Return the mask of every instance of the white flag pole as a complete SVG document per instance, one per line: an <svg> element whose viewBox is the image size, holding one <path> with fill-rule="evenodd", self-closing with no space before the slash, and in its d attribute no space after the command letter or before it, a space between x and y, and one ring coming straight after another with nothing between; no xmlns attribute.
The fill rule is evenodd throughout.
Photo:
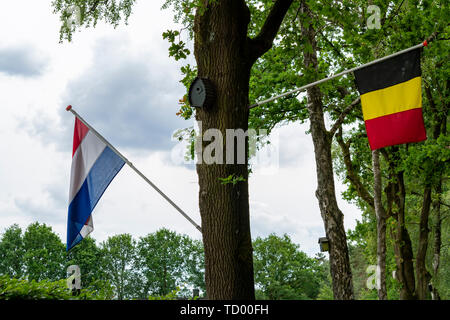
<svg viewBox="0 0 450 320"><path fill-rule="evenodd" d="M292 94L306 89L313 86L323 83L330 80L344 75L355 71L371 65L375 64L393 57L428 45L427 41L424 42L406 49L397 52L392 54L372 61L363 65L346 70L339 73L331 76L306 85L285 93L279 95L256 103L247 107L250 109L257 107L275 100Z"/></svg>
<svg viewBox="0 0 450 320"><path fill-rule="evenodd" d="M180 208L163 192L153 183L140 171L124 156L90 125L69 105L66 110L71 112L76 117L85 125L103 142L125 162L132 169L142 178L154 189L167 201L181 214L202 233L202 228L193 220Z"/></svg>

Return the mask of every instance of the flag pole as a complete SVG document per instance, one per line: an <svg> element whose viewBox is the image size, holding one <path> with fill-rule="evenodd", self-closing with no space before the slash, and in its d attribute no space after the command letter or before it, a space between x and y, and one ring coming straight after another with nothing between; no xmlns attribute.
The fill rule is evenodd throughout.
<svg viewBox="0 0 450 320"><path fill-rule="evenodd" d="M425 41L419 44L392 54L372 61L363 65L346 70L339 73L323 79L314 82L285 93L276 96L256 103L249 106L248 108L251 109L273 101L277 99L281 98L306 89L333 79L366 67L380 62L391 58L399 55L428 45L428 43L425 39Z"/></svg>
<svg viewBox="0 0 450 320"><path fill-rule="evenodd" d="M142 178L155 190L168 202L182 215L202 233L202 228L193 220L180 208L163 192L152 182L140 171L123 155L113 146L101 135L91 126L73 109L70 104L65 110L69 111L85 125L104 143L114 152L132 169Z"/></svg>

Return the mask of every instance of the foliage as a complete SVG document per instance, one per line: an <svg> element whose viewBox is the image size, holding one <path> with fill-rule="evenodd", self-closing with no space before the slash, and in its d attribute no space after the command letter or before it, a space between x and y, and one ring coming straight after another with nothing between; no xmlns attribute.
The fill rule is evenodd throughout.
<svg viewBox="0 0 450 320"><path fill-rule="evenodd" d="M205 287L203 275L203 267L204 261L202 244L188 237L166 229L161 229L155 233L150 234L140 239L137 245L137 258L135 264L136 268L140 271L140 278L142 281L141 296L156 295L161 296L165 296L178 288L179 294L187 294L186 289L182 290L180 288L189 284L204 290Z"/></svg>
<svg viewBox="0 0 450 320"><path fill-rule="evenodd" d="M109 299L109 297L105 290L94 291L87 289L82 289L78 295L74 296L67 286L66 280L51 281L47 280L38 281L32 280L30 281L23 279L10 278L3 274L0 278L0 300L11 300L15 299L26 300L100 300Z"/></svg>
<svg viewBox="0 0 450 320"><path fill-rule="evenodd" d="M80 27L95 27L99 21L103 20L116 28L123 19L127 23L128 19L132 12L132 7L136 0L111 0L107 1L95 0L55 0L51 3L55 13L60 13L61 28L60 29L60 41L66 40L71 41L74 32Z"/></svg>
<svg viewBox="0 0 450 320"><path fill-rule="evenodd" d="M407 230L411 238L413 253L417 250L420 231L418 227L423 206L423 191L426 186L432 185L435 199L438 195L437 187L442 178L449 175L448 135L442 123L448 123L449 79L448 47L449 15L448 3L441 1L376 1L371 3L380 6L382 13L381 29L368 29L366 23L367 15L364 10L369 3L365 1L342 1L343 10L338 6L315 7L317 14L325 13L327 24L337 26L333 31L324 26L321 37L321 57L330 57L336 53L334 60L339 62L342 66L360 64L416 44L438 31L436 40L423 50L422 59L423 101L423 111L428 138L425 142L384 149L381 164L383 176L383 190L387 191L387 185L393 182L397 183L389 172L403 175L406 192L406 208L405 217ZM344 198L357 204L363 212L363 219L357 225L356 229L348 235L353 242L357 238L356 243L361 249L353 250L354 261L359 261L359 273L366 264L376 264L376 228L374 211L358 192L340 149L337 145L333 152L336 171L348 187L343 194ZM371 152L368 146L364 126L360 115L356 112L347 117L349 126L342 128L345 141L348 145L351 156L351 169L358 178L369 195L373 194L373 180ZM400 284L391 277L396 268L395 242L394 235L398 221L394 218L399 208L391 207L393 216L388 219L387 246L387 283L389 299L398 299ZM373 292L367 292L361 284L363 278L359 277L357 271L354 282L358 298L374 298ZM432 269L432 253L434 245L430 238L428 245L427 268ZM339 96L326 91L325 97L330 105ZM442 186L442 194L448 193L449 184L444 182ZM383 195L383 205L389 207L386 191ZM346 87L346 92L355 92L354 84ZM434 219L434 210L430 218L431 223ZM430 224L428 228L433 229L435 223ZM336 117L330 112L330 118ZM441 270L446 268L441 264Z"/></svg>
<svg viewBox="0 0 450 320"><path fill-rule="evenodd" d="M299 250L299 246L292 242L286 234L281 237L272 234L265 238L258 238L253 242L254 250L254 263L255 285L259 292L259 298L264 299L284 299L293 300L298 299L302 300L311 299L316 299L319 293L321 283L325 280L327 271L319 259L314 259L310 258L303 252Z"/></svg>
<svg viewBox="0 0 450 320"><path fill-rule="evenodd" d="M72 294L68 289L65 280L61 280L54 282L47 280L43 280L39 282L15 279L11 279L7 276L0 276L0 299L40 299L38 300L47 299L53 300L58 299L67 300L72 299Z"/></svg>
<svg viewBox="0 0 450 320"><path fill-rule="evenodd" d="M105 278L114 286L117 299L120 300L128 298L132 298L132 294L135 286L139 285L139 281L136 277L133 268L133 263L136 257L135 242L130 234L121 234L110 237L104 242L101 245L102 254L101 269Z"/></svg>
<svg viewBox="0 0 450 320"><path fill-rule="evenodd" d="M14 277L19 278L23 275L24 271L24 267L23 258L25 251L22 235L22 231L18 225L16 223L10 227L6 229L4 233L0 242L0 274L8 274Z"/></svg>
<svg viewBox="0 0 450 320"><path fill-rule="evenodd" d="M148 296L148 300L177 300L180 289L178 286L177 288L164 295L163 295L151 296L153 295Z"/></svg>
<svg viewBox="0 0 450 320"><path fill-rule="evenodd" d="M412 241L412 248L416 250L420 231L418 225L423 205L423 191L426 186L433 186L433 203L442 199L441 211L442 231L441 266L433 281L438 287L442 297L449 297L448 205L449 185L450 138L447 132L450 97L450 71L448 42L450 13L448 1L438 0L392 0L388 1L374 0L325 0L321 1L305 0L313 15L313 19L301 11L298 2L294 2L287 14L272 48L254 64L251 73L249 101L253 103L288 91L314 81L419 43L436 32L436 38L422 53L423 111L428 138L426 142L385 149L385 156L381 160L384 190L393 181L393 174L403 173L406 193L405 224ZM355 277L356 297L361 298L373 298L373 291L367 291L364 285L365 267L376 262L376 226L374 212L366 200L360 195L345 163L341 147L336 143L333 149L334 171L348 187L341 196L348 201L355 203L364 212L354 231L349 231L348 237L352 243L351 256ZM357 105L346 115L340 128L343 141L347 144L350 157L350 168L370 197L373 193L373 179L371 151L368 144L361 108ZM130 15L134 0L108 1L54 0L53 7L63 23L60 37L70 41L76 26L64 25L70 8L75 4L81 5L82 26L95 26L98 20L104 20L115 26ZM304 122L308 120L307 99L303 94L295 94L250 110L249 128L272 130L276 127L292 122ZM176 22L181 23L183 29L166 31L162 36L170 42L169 54L177 60L186 58L191 53L182 37L182 32L187 32L186 38L192 39L195 10L204 10L201 0L165 0L163 9L171 8ZM353 76L349 75L319 85L328 122L334 122L341 116L343 111L358 95ZM395 242L394 233L398 222L393 216L388 219L387 246L387 274L388 298L398 299L399 285L391 276L396 267ZM248 36L253 37L261 27L273 4L272 0L246 0L251 14ZM303 62L303 53L311 51L311 46L301 35L301 27L314 26L319 49L318 56L318 71L307 69ZM271 292L279 297L293 296L290 278L295 277L284 272L277 276L261 285L258 294L264 296L266 288L272 286ZM380 29L370 29L367 23L370 14L367 9L370 5L377 5L381 10ZM190 105L186 94L179 101L180 109L177 115L189 120L196 112ZM182 82L187 90L197 71L195 66L187 65L181 68ZM178 135L191 143L189 152L192 158L195 133L189 128L186 135ZM431 230L430 239L436 232L437 212L432 211L429 226ZM432 250L435 244L428 242L427 269L432 270ZM329 298L329 287L322 281L319 298ZM10 240L10 246L20 248L20 242ZM225 183L235 183L234 177L223 178ZM11 267L20 275L21 266ZM383 204L387 206L387 195L384 191ZM392 215L397 214L398 208L392 208ZM284 243L286 251L292 250L288 244ZM259 273L263 269L264 263L258 267ZM283 270L277 261L273 267L278 266ZM438 191L440 182L443 187ZM397 160L392 160L394 153Z"/></svg>
<svg viewBox="0 0 450 320"><path fill-rule="evenodd" d="M237 176L234 174L232 174L225 178L218 178L221 183L221 184L225 185L228 184L232 184L233 186L237 184L239 182L243 182L247 180L241 176Z"/></svg>
<svg viewBox="0 0 450 320"><path fill-rule="evenodd" d="M23 278L17 278L6 272L0 275L0 299L93 299L98 300L131 299L170 300L192 298L191 288L200 289L200 296L205 295L204 262L203 244L185 235L181 235L167 229L161 229L156 232L140 238L137 242L128 234L112 236L98 246L93 238L87 237L67 254L65 263L60 265L60 270L55 273L63 275L55 281L44 278L47 273L35 274L39 281L27 279L26 269L24 268ZM322 254L310 259L286 234L280 237L273 234L265 238L257 238L254 243L255 275L258 299L314 299L322 297L327 290L331 290L328 269L328 262ZM74 264L79 266L81 270L82 287L80 295L72 296L67 287L66 272L67 267ZM4 270L13 270L14 262L19 258L18 251L13 249L8 255L11 259L2 261ZM20 228L14 224L3 233L0 244L11 238L11 233L20 234ZM40 246L59 251L59 246L48 246L54 241L53 237L45 236ZM52 232L46 225L33 224L27 230L39 226L41 231ZM54 263L49 260L41 260L43 270ZM53 256L52 252L47 252L48 256Z"/></svg>
<svg viewBox="0 0 450 320"><path fill-rule="evenodd" d="M438 292L439 292L441 300L450 300L450 268L448 267L450 264L450 225L449 221L450 215L450 206L445 206L445 209L442 210L442 214L441 218L442 222L442 243L440 261L440 267L438 271L437 277L433 278L433 285L436 286ZM450 204L450 192L447 192L445 196L441 198L442 203ZM427 264L432 268L433 262L431 261L432 256L431 253ZM432 237L436 236L433 229ZM433 221L434 224L437 221Z"/></svg>
<svg viewBox="0 0 450 320"><path fill-rule="evenodd" d="M79 266L81 273L81 283L82 287L90 287L97 288L102 285L101 279L107 278L104 271L99 266L103 259L103 254L100 247L96 246L96 241L91 237L87 237L67 253L67 260L65 269L71 265L75 265Z"/></svg>
<svg viewBox="0 0 450 320"><path fill-rule="evenodd" d="M190 50L185 47L186 44L183 41L179 40L176 43L176 37L180 36L180 31L176 31L168 30L162 34L163 38L163 39L167 39L171 44L169 48L169 55L170 57L174 57L175 60L186 59L189 54L190 54Z"/></svg>
<svg viewBox="0 0 450 320"><path fill-rule="evenodd" d="M51 227L36 222L28 226L23 236L23 240L25 251L23 258L26 274L29 280L34 280L38 281L46 279L52 281L56 281L65 277L65 272L63 267L65 264L65 247L61 242L60 238L52 231Z"/></svg>
<svg viewBox="0 0 450 320"><path fill-rule="evenodd" d="M82 292L87 292L96 299L146 299L150 295L164 296L177 288L183 287L176 292L178 296L191 296L190 288L197 288L205 291L204 276L204 254L201 242L165 229L160 230L140 239L138 244L128 233L110 237L98 246L93 238L87 237L67 253L64 249L64 245L56 234L52 232L50 227L34 223L27 228L26 241L22 239L20 226L14 225L7 228L0 239L0 252L2 259L0 263L0 274L7 278L17 278L16 284L19 289L35 291L37 296L42 285L43 290L49 286L57 286L56 282L67 277L66 271L69 265L76 265L80 267ZM30 262L34 260L38 261L39 265ZM12 295L20 291L7 292ZM63 286L67 287L66 279ZM23 261L24 255L28 259Z"/></svg>
<svg viewBox="0 0 450 320"><path fill-rule="evenodd" d="M362 214L362 221L358 221L354 230L348 230L349 248L349 252L352 268L355 294L355 298L361 300L370 300L377 299L377 294L376 290L367 288L367 281L371 274L367 273L367 268L371 265L377 265L376 248L376 221L373 212L367 211ZM386 265L386 279L388 299L393 300L399 299L399 290L400 284L393 277L393 273L396 269L395 256L393 250L387 250ZM392 218L387 221L388 228L387 237L387 247L392 248L395 240L392 236L392 230L396 223Z"/></svg>
<svg viewBox="0 0 450 320"><path fill-rule="evenodd" d="M98 280L94 280L87 285L88 286L84 285L81 290L81 297L83 293L84 292L88 292L90 296L91 299L96 300L110 300L114 299L115 295L115 290L114 286L109 282L111 281L105 280L100 279Z"/></svg>
<svg viewBox="0 0 450 320"><path fill-rule="evenodd" d="M333 300L333 292L331 286L322 286L320 289L319 293L317 297L317 300ZM331 282L331 279L330 280Z"/></svg>

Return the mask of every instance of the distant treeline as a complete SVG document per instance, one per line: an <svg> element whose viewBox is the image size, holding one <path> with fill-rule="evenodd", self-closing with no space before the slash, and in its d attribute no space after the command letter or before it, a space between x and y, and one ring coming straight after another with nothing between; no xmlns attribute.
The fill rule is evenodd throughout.
<svg viewBox="0 0 450 320"><path fill-rule="evenodd" d="M201 297L205 295L204 266L204 255L202 242L166 229L161 229L137 240L129 234L114 235L98 245L92 237L86 238L68 253L65 249L65 245L49 226L35 222L28 226L24 232L18 225L9 226L0 236L0 300L2 296L1 288L15 286L22 289L14 291L15 296L20 298L21 292L29 292L36 289L37 283L44 283L49 296L52 290L48 289L53 285L61 289L62 280L67 279L67 268L71 265L79 265L81 272L81 283L83 290L89 290L91 298L106 299L144 299L176 295L176 297L192 298L193 290L198 289ZM265 238L258 238L253 241L255 286L257 299L332 299L328 261L320 254L313 258L301 251L299 245L293 243L287 235L279 236L272 234ZM7 298L9 293L5 291L2 298ZM58 281L57 285L51 284Z"/></svg>

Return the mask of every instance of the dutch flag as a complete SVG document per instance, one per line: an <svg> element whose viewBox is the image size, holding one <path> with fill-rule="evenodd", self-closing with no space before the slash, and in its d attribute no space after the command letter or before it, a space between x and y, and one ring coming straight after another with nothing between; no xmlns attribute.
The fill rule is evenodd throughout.
<svg viewBox="0 0 450 320"><path fill-rule="evenodd" d="M90 233L94 230L93 226L92 212L101 197L108 186L126 162L119 156L91 130L76 117L73 144L73 149L70 184L68 217L67 232L67 252L71 249Z"/></svg>

